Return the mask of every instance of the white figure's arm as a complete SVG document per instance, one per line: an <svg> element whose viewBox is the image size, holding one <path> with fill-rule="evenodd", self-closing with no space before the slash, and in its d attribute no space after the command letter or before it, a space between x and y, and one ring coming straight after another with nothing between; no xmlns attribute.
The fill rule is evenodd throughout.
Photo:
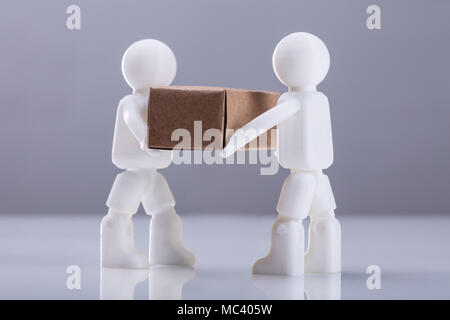
<svg viewBox="0 0 450 320"><path fill-rule="evenodd" d="M123 112L124 120L131 132L139 143L141 150L145 151L149 155L156 157L160 156L160 152L156 150L152 150L148 148L148 133L147 122L145 119L145 115L143 115L141 110L137 104L130 98L125 99L120 103L123 103Z"/></svg>
<svg viewBox="0 0 450 320"><path fill-rule="evenodd" d="M288 119L300 110L300 102L295 99L289 99L267 111L251 121L235 132L230 139L229 142L221 153L221 157L228 157L251 141L278 124Z"/></svg>

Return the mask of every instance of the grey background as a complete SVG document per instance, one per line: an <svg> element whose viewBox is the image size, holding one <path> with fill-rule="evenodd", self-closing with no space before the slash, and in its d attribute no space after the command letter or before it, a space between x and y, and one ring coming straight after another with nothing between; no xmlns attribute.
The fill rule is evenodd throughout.
<svg viewBox="0 0 450 320"><path fill-rule="evenodd" d="M449 211L450 203L450 126L449 89L450 23L448 19L450 1L330 1L209 1L205 0L171 1L8 1L0 3L0 123L0 213L98 213L106 211L104 203L118 169L111 164L111 146L117 101L130 92L121 75L120 64L122 53L132 42L144 38L159 38L172 48L178 60L178 71L174 84L211 85L285 91L272 72L271 53L281 37L296 31L307 31L322 37L331 52L331 68L328 76L318 88L330 98L335 144L335 163L327 172L331 179L338 205L338 213L441 213ZM180 213L246 212L251 213L274 213L281 184L289 172L282 168L276 176L260 176L257 165L212 166L184 165L163 169L177 200L177 208ZM366 29L366 7L372 3L380 4L382 12L382 31ZM66 30L66 9L69 4L79 4L82 11L82 30Z"/></svg>

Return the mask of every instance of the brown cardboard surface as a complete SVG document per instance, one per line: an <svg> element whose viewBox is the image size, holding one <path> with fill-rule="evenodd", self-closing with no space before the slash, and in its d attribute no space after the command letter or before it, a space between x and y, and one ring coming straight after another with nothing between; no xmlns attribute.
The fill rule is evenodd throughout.
<svg viewBox="0 0 450 320"><path fill-rule="evenodd" d="M236 130L277 104L279 93L262 91L214 87L171 86L167 87L154 87L150 88L148 119L149 148L162 149L174 149L179 142L171 140L172 132L177 129L182 128L190 132L192 143L190 149L203 149L212 143L210 141L198 141L194 144L194 121L202 121L201 137L210 128L218 129L221 133L221 140L216 144L224 147L232 133L228 129ZM274 148L270 144L270 132L267 138L269 148Z"/></svg>

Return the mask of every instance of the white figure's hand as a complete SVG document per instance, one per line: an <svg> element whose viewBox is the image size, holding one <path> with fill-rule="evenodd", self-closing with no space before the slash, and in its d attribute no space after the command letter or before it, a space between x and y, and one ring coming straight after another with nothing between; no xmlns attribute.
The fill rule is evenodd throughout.
<svg viewBox="0 0 450 320"><path fill-rule="evenodd" d="M160 157L161 155L161 150L155 150L148 148L147 147L146 152L147 154L151 156L157 158L155 157Z"/></svg>

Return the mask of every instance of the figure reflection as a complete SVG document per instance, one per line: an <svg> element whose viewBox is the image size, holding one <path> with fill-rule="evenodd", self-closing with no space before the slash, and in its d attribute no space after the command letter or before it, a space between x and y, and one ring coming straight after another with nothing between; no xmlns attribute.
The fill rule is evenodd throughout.
<svg viewBox="0 0 450 320"><path fill-rule="evenodd" d="M182 291L184 285L195 277L195 271L193 268L184 266L157 266L150 269L149 284L149 300L178 300L182 299Z"/></svg>
<svg viewBox="0 0 450 320"><path fill-rule="evenodd" d="M125 269L105 268L101 268L100 281L100 300L132 300L134 297L134 291L137 284L144 281L148 278L149 270L147 269Z"/></svg>
<svg viewBox="0 0 450 320"><path fill-rule="evenodd" d="M341 300L341 273L332 273L328 274L305 274L305 293L308 300Z"/></svg>
<svg viewBox="0 0 450 320"><path fill-rule="evenodd" d="M272 275L254 275L253 278L254 285L265 292L270 299L299 300L303 300L305 297L309 300L341 300L341 273L335 273L333 274L306 274L301 277L291 277Z"/></svg>
<svg viewBox="0 0 450 320"><path fill-rule="evenodd" d="M264 291L267 295L269 299L280 300L304 300L304 277L293 277L274 275L253 275L253 282L256 287Z"/></svg>
<svg viewBox="0 0 450 320"><path fill-rule="evenodd" d="M105 300L133 300L135 288L137 284L146 280L149 278L149 299L154 300L162 300L166 299L175 300L182 299L182 292L184 284L195 278L195 273L194 269L190 267L172 266L157 266L150 269L125 269L101 268L100 281L100 299Z"/></svg>

